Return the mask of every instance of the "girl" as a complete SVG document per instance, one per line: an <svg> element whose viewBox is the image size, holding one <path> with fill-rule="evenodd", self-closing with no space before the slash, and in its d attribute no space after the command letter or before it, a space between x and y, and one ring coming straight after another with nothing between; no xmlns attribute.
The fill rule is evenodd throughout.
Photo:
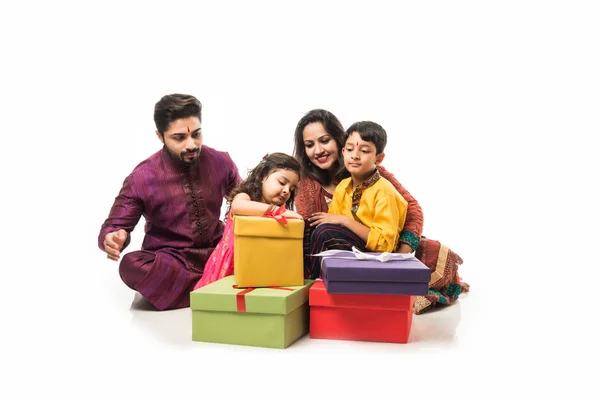
<svg viewBox="0 0 600 400"><path fill-rule="evenodd" d="M285 210L281 215L286 218L302 219L301 215L292 210L294 196L299 180L301 165L295 158L283 153L273 153L264 156L257 166L249 172L247 179L234 189L227 199L230 205L227 215L223 236L208 260L205 266L202 278L198 281L193 290L197 289L222 278L233 274L234 270L233 260L234 256L233 247L233 215L257 216L274 214L276 209L285 205Z"/></svg>

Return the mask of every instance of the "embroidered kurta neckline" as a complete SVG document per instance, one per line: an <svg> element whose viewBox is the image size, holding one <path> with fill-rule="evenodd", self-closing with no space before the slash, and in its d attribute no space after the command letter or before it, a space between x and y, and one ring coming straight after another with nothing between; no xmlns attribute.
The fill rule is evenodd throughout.
<svg viewBox="0 0 600 400"><path fill-rule="evenodd" d="M362 223L357 216L358 207L364 190L374 185L381 177L377 169L375 171L371 177L357 186L352 195L352 203L351 212L355 220ZM348 187L351 188L354 180L350 179Z"/></svg>

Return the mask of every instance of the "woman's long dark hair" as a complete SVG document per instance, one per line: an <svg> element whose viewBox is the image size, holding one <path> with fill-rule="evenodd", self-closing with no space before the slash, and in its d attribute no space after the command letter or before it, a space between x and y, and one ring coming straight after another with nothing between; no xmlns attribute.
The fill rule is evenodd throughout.
<svg viewBox="0 0 600 400"><path fill-rule="evenodd" d="M266 155L259 163L256 167L249 171L248 176L238 187L231 192L228 198L228 202L231 203L236 195L240 193L246 193L254 201L261 201L262 197L262 183L264 179L277 169L289 170L294 172L300 176L301 170L301 165L297 160L288 154L276 152ZM285 204L287 209L292 209L295 196L295 192L293 189L290 193L290 197Z"/></svg>
<svg viewBox="0 0 600 400"><path fill-rule="evenodd" d="M343 162L342 149L344 145L344 138L345 132L339 119L332 113L323 109L313 109L303 116L298 123L294 135L294 146L293 155L300 163L302 167L302 176L308 176L313 178L323 185L328 185L336 181L343 179L349 175L344 166ZM326 131L336 143L338 148L338 158L332 167L335 172L333 179L329 172L314 165L307 156L304 144L303 133L306 126L315 122L320 122Z"/></svg>

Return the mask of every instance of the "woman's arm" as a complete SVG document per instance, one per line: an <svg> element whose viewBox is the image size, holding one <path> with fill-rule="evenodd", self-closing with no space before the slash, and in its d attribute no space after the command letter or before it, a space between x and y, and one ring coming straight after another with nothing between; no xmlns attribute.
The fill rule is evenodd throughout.
<svg viewBox="0 0 600 400"><path fill-rule="evenodd" d="M295 198L294 199L294 204L296 211L304 217L308 217L313 211L310 210L309 203L310 200L309 185L307 185L306 180L302 179L299 183Z"/></svg>
<svg viewBox="0 0 600 400"><path fill-rule="evenodd" d="M305 177L300 180L294 201L296 211L305 218L307 218L315 212L327 212L328 207L321 190L321 185L312 178Z"/></svg>

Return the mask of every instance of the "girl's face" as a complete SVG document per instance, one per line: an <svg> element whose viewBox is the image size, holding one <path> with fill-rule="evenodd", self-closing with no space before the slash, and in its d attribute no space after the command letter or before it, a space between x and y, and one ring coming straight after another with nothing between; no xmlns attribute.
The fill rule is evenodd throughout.
<svg viewBox="0 0 600 400"><path fill-rule="evenodd" d="M310 161L316 166L324 170L329 170L339 158L339 149L334 139L325 129L321 122L314 122L309 124L304 128L303 133L304 149Z"/></svg>
<svg viewBox="0 0 600 400"><path fill-rule="evenodd" d="M276 169L263 179L262 184L262 202L268 204L274 204L280 206L286 203L289 199L292 192L296 190L299 179L298 174L294 171L286 169Z"/></svg>

